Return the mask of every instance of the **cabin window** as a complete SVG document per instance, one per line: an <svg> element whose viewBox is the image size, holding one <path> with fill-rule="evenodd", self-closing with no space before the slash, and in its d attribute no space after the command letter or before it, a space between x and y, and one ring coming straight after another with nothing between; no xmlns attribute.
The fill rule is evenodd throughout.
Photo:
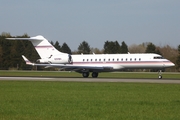
<svg viewBox="0 0 180 120"><path fill-rule="evenodd" d="M123 61L123 58L120 60Z"/></svg>
<svg viewBox="0 0 180 120"><path fill-rule="evenodd" d="M98 60L101 61L101 59Z"/></svg>
<svg viewBox="0 0 180 120"><path fill-rule="evenodd" d="M139 58L139 61L141 61L141 58Z"/></svg>
<svg viewBox="0 0 180 120"><path fill-rule="evenodd" d="M132 58L130 58L130 61L132 61Z"/></svg>
<svg viewBox="0 0 180 120"><path fill-rule="evenodd" d="M118 57L117 60L118 61L119 61Z"/></svg>
<svg viewBox="0 0 180 120"><path fill-rule="evenodd" d="M136 58L133 60L136 61Z"/></svg>
<svg viewBox="0 0 180 120"><path fill-rule="evenodd" d="M85 61L85 59L82 60Z"/></svg>
<svg viewBox="0 0 180 120"><path fill-rule="evenodd" d="M105 59L104 60L105 62Z"/></svg>
<svg viewBox="0 0 180 120"><path fill-rule="evenodd" d="M92 59L91 60L92 62Z"/></svg>
<svg viewBox="0 0 180 120"><path fill-rule="evenodd" d="M110 61L110 59L107 60Z"/></svg>
<svg viewBox="0 0 180 120"><path fill-rule="evenodd" d="M128 61L127 57L126 60L127 61Z"/></svg>
<svg viewBox="0 0 180 120"><path fill-rule="evenodd" d="M88 62L88 59L87 60Z"/></svg>
<svg viewBox="0 0 180 120"><path fill-rule="evenodd" d="M97 61L97 59L94 60Z"/></svg>

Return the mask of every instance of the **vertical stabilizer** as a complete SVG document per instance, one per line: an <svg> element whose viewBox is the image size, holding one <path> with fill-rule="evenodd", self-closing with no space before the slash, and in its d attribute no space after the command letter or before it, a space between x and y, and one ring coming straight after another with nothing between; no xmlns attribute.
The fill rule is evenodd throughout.
<svg viewBox="0 0 180 120"><path fill-rule="evenodd" d="M35 37L31 37L30 40L38 53L41 58L48 58L54 55L61 54L66 54L64 53L63 53L57 50L54 46L49 43L47 39L46 39L42 36L37 36Z"/></svg>

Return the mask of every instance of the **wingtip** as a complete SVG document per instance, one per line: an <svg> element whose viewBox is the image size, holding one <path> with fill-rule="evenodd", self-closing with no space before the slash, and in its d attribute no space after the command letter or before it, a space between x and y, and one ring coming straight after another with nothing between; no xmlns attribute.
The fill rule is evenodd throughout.
<svg viewBox="0 0 180 120"><path fill-rule="evenodd" d="M26 64L31 65L33 65L33 63L31 63L23 54L22 57L26 63Z"/></svg>
<svg viewBox="0 0 180 120"><path fill-rule="evenodd" d="M6 38L4 39L11 40L15 40L15 38Z"/></svg>

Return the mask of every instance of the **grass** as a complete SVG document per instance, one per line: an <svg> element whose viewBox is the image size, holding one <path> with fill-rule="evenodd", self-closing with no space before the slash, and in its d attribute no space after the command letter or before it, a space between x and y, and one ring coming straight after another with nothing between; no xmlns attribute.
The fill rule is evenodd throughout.
<svg viewBox="0 0 180 120"><path fill-rule="evenodd" d="M28 76L45 77L67 77L72 78L76 77L76 78L80 77L81 79L82 75L81 74L74 72L68 72L52 71L0 71L0 76ZM117 72L113 73L107 72L102 72L104 73L99 73L98 79L99 78L140 78L138 79L147 78L158 78L158 73L156 72ZM166 72L161 75L163 75L163 79L180 79L180 74L178 73L170 73ZM91 78L91 75L90 76Z"/></svg>
<svg viewBox="0 0 180 120"><path fill-rule="evenodd" d="M26 81L5 81L1 80L0 83L0 119L6 120L7 119L33 119L37 120L52 119L76 119L80 120L89 119L99 120L114 119L124 119L128 120L135 119L152 119L156 120L167 119L180 120L180 84L159 84L137 83L103 83L69 82L60 82ZM39 71L0 71L0 76L25 76L48 77L65 77L74 78L82 77L81 74L73 72L61 72ZM138 78L157 78L158 73L147 73L122 72L118 73L100 73L98 77L102 78ZM180 74L176 73L163 73L163 79L169 78L174 79L180 79Z"/></svg>
<svg viewBox="0 0 180 120"><path fill-rule="evenodd" d="M92 119L96 120L123 119L129 120L134 119L142 120L140 119L161 120L170 120L168 119L179 120L180 118L180 85L172 84L156 84L134 83L103 83L63 82L51 82L29 81L0 81L0 119L32 119L36 120L47 119L71 119L77 120Z"/></svg>

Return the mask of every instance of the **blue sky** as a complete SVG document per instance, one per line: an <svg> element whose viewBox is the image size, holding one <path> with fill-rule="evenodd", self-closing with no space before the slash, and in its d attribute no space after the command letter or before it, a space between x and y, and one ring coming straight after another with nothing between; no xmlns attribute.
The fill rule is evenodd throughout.
<svg viewBox="0 0 180 120"><path fill-rule="evenodd" d="M180 43L180 0L52 0L54 1L46 0L28 0L30 1L22 0L0 0L0 33L4 32L8 32L14 36L18 35L22 35L26 33L30 36L42 35L50 41L58 41L62 45L65 41L72 50L76 50L81 42L85 40L89 43L90 47L96 47L102 50L105 40L113 41L117 40L120 44L123 40L129 46L133 44L140 44L144 42L151 42L158 46L169 45L176 48Z"/></svg>

